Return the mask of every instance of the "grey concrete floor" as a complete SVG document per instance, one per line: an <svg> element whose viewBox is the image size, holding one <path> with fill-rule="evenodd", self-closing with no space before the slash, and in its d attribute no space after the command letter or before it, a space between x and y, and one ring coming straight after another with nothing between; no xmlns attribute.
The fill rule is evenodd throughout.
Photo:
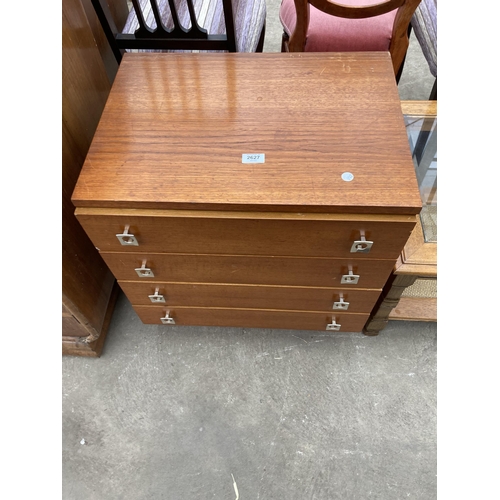
<svg viewBox="0 0 500 500"><path fill-rule="evenodd" d="M436 323L391 322L378 337L367 337L360 333L348 334L296 331L248 330L237 328L143 326L124 295L120 296L101 359L63 358L63 499L229 499L236 499L233 477L241 500L274 499L436 499Z"/></svg>
<svg viewBox="0 0 500 500"><path fill-rule="evenodd" d="M437 498L436 407L436 323L391 322L377 338L360 334L230 328L148 326L141 323L122 293L118 300L102 356L98 359L67 357L62 358L62 499L67 500L182 500L186 499L251 500L415 499L428 500ZM399 87L402 99L426 99L434 82L417 42L412 38L405 68ZM269 0L265 52L279 52L282 39L278 15L279 0Z"/></svg>

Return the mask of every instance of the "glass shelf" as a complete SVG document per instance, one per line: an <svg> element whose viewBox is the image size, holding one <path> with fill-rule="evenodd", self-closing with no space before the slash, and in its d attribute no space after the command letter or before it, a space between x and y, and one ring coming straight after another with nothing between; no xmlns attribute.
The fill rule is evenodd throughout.
<svg viewBox="0 0 500 500"><path fill-rule="evenodd" d="M420 216L425 242L437 242L437 116L433 115L423 115L405 114L404 118L412 155L423 206Z"/></svg>

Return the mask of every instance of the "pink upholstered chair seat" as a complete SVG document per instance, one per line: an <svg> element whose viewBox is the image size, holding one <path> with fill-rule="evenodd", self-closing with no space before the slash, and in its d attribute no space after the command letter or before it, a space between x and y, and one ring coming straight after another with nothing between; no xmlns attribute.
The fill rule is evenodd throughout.
<svg viewBox="0 0 500 500"><path fill-rule="evenodd" d="M320 11L311 5L310 10L310 20L306 44L304 50L308 52L341 52L364 51L385 51L389 50L393 27L397 9L386 14L370 18L356 19L347 19L331 16ZM296 14L294 0L282 0L279 15L285 32L290 36L295 28L296 20ZM364 6L381 3L381 0L340 0L336 3Z"/></svg>

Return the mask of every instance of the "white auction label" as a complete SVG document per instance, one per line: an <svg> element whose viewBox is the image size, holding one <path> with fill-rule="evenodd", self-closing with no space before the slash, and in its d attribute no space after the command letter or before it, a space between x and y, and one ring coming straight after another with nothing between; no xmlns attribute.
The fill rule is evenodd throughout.
<svg viewBox="0 0 500 500"><path fill-rule="evenodd" d="M265 163L265 154L242 154L242 163Z"/></svg>

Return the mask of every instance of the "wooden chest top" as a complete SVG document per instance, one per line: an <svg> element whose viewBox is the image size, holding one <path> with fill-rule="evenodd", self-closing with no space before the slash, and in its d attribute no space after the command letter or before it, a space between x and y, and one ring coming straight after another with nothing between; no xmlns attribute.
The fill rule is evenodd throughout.
<svg viewBox="0 0 500 500"><path fill-rule="evenodd" d="M76 207L278 211L295 212L414 214L420 211L421 203L389 53L368 53L348 53L180 54L166 53L126 54L121 64L72 198Z"/></svg>

